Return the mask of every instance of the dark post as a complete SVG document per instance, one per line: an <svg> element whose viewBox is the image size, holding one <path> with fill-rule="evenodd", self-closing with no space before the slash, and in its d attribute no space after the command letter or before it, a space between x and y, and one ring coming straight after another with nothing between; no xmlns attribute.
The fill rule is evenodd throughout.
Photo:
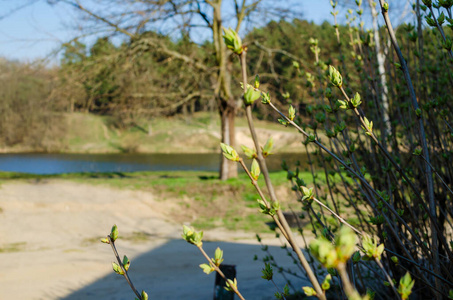
<svg viewBox="0 0 453 300"><path fill-rule="evenodd" d="M224 279L217 273L216 274L215 285L214 296L214 300L234 300L234 292L230 292L225 289L226 285L226 283ZM226 278L233 280L236 278L236 270L235 265L220 265L220 269L224 274Z"/></svg>

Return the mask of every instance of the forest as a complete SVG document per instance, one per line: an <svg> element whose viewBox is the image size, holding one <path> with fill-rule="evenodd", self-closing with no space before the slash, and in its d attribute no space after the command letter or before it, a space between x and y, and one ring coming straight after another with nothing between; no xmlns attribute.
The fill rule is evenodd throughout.
<svg viewBox="0 0 453 300"><path fill-rule="evenodd" d="M146 121L153 118L180 115L188 117L197 112L217 112L218 104L214 96L216 65L213 44L209 42L199 45L184 37L176 40L151 32L144 32L137 41L130 40L117 46L107 37L100 38L90 47L76 40L63 45L61 61L58 66L50 67L38 63L25 63L14 61L1 60L2 77L1 82L1 129L4 134L0 138L1 147L25 146L35 151L65 152L65 145L59 142L66 130L65 116L77 112L109 117L110 125L121 130L137 126L147 130ZM302 20L295 19L290 21L272 21L264 27L254 29L243 40L249 47L250 73L260 75L261 83L281 105L291 103L303 113L307 107L315 104L314 90L316 86L314 68L315 54L310 50L314 36L320 46L320 57L336 52L335 29L329 22L319 25ZM159 39L168 49L181 53L207 66L208 70L198 70L184 62L174 59L152 49L145 43L147 35ZM256 104L255 112L258 118L271 121L276 119L268 111ZM348 68L354 69L354 55L347 51L342 59ZM238 100L241 94L239 80L233 79L232 83L234 95ZM231 57L232 78L238 78L240 71ZM349 39L348 26L339 26L340 33ZM351 82L355 82L356 73L351 75Z"/></svg>

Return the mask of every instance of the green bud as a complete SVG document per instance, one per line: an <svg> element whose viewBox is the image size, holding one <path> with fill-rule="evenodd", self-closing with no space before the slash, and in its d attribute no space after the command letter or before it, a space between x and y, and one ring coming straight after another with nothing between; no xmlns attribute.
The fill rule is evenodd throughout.
<svg viewBox="0 0 453 300"><path fill-rule="evenodd" d="M223 38L227 48L234 52L235 54L240 55L242 54L243 50L241 38L238 35L233 29L229 28L230 29L223 29L224 33Z"/></svg>
<svg viewBox="0 0 453 300"><path fill-rule="evenodd" d="M113 242L115 242L118 237L118 229L116 223L112 228L111 230L110 237Z"/></svg>
<svg viewBox="0 0 453 300"><path fill-rule="evenodd" d="M398 288L398 292L400 295L402 300L407 300L412 292L412 289L415 283L415 282L411 277L409 272L407 272L404 277L401 278L399 284Z"/></svg>
<svg viewBox="0 0 453 300"><path fill-rule="evenodd" d="M259 74L255 75L254 88L257 89L259 88L260 84L259 75L257 75Z"/></svg>
<svg viewBox="0 0 453 300"><path fill-rule="evenodd" d="M287 126L289 124L285 119L279 118L278 121L281 125Z"/></svg>
<svg viewBox="0 0 453 300"><path fill-rule="evenodd" d="M413 153L413 155L414 155L418 156L422 154L422 149L420 148L416 148Z"/></svg>
<svg viewBox="0 0 453 300"><path fill-rule="evenodd" d="M330 281L332 280L332 276L331 274L327 274L323 282L322 283L322 287L323 291L326 291L330 289Z"/></svg>
<svg viewBox="0 0 453 300"><path fill-rule="evenodd" d="M389 4L386 2L385 1L382 7L385 12L388 12L389 8Z"/></svg>
<svg viewBox="0 0 453 300"><path fill-rule="evenodd" d="M141 295L142 300L148 300L149 298L148 299L148 295L143 289Z"/></svg>
<svg viewBox="0 0 453 300"><path fill-rule="evenodd" d="M428 25L432 27L436 27L437 25L434 19L429 16L425 16L425 19Z"/></svg>
<svg viewBox="0 0 453 300"><path fill-rule="evenodd" d="M368 259L373 259L375 258L379 260L381 259L381 256L384 250L384 244L382 244L378 245L377 238L375 237L371 238L370 236L364 234L362 242L363 251L365 255Z"/></svg>
<svg viewBox="0 0 453 300"><path fill-rule="evenodd" d="M216 266L220 266L220 264L224 261L223 256L223 252L218 246L215 251L213 262Z"/></svg>
<svg viewBox="0 0 453 300"><path fill-rule="evenodd" d="M448 51L451 51L452 49L453 44L451 39L448 37L446 37L446 40L442 43L442 47Z"/></svg>
<svg viewBox="0 0 453 300"><path fill-rule="evenodd" d="M233 289L233 288L237 289L237 281L235 277L234 280L234 281L230 279L227 279L226 283L226 287L224 288L228 291L231 291L232 293Z"/></svg>
<svg viewBox="0 0 453 300"><path fill-rule="evenodd" d="M453 1L451 0L438 0L439 5L447 9L451 8L453 5Z"/></svg>
<svg viewBox="0 0 453 300"><path fill-rule="evenodd" d="M432 5L432 0L422 0L423 4L427 6L427 7L431 7Z"/></svg>
<svg viewBox="0 0 453 300"><path fill-rule="evenodd" d="M270 99L270 94L268 93L261 93L262 101L260 101L264 104L269 104L271 102Z"/></svg>
<svg viewBox="0 0 453 300"><path fill-rule="evenodd" d="M221 143L220 146L221 146L222 152L225 158L232 161L239 161L240 159L240 158L236 151L230 146L223 143Z"/></svg>
<svg viewBox="0 0 453 300"><path fill-rule="evenodd" d="M351 105L355 108L357 107L362 103L361 98L359 93L356 93L352 99L351 100Z"/></svg>
<svg viewBox="0 0 453 300"><path fill-rule="evenodd" d="M290 93L288 92L283 93L281 94L284 99L289 99L290 97Z"/></svg>
<svg viewBox="0 0 453 300"><path fill-rule="evenodd" d="M201 247L202 245L202 241L203 233L202 231L198 232L195 231L194 228L183 225L183 232L182 236L184 240L185 240L189 243L198 246L196 247Z"/></svg>
<svg viewBox="0 0 453 300"><path fill-rule="evenodd" d="M131 263L129 259L128 259L126 255L124 255L122 264L123 264L124 269L127 271L128 271Z"/></svg>
<svg viewBox="0 0 453 300"><path fill-rule="evenodd" d="M335 248L336 250L339 261L346 263L347 261L352 255L355 251L355 247L357 239L357 238L354 232L349 228L344 226L340 230L340 231L335 238L336 244Z"/></svg>
<svg viewBox="0 0 453 300"><path fill-rule="evenodd" d="M398 257L394 256L392 256L391 259L395 264L398 264L399 260L398 261Z"/></svg>
<svg viewBox="0 0 453 300"><path fill-rule="evenodd" d="M261 94L262 93L258 90L248 85L247 88L247 89L243 96L244 103L247 107L248 106L252 104L258 99L260 98Z"/></svg>
<svg viewBox="0 0 453 300"><path fill-rule="evenodd" d="M252 158L256 158L257 156L255 149L253 149L249 148L244 145L241 146L241 147L243 151L247 158L252 159Z"/></svg>
<svg viewBox="0 0 453 300"><path fill-rule="evenodd" d="M254 180L258 180L259 174L260 176L260 168L258 163L256 159L253 159L251 167L251 172L250 170L251 175Z"/></svg>
<svg viewBox="0 0 453 300"><path fill-rule="evenodd" d="M110 244L110 242L108 238L102 238L101 241L103 243Z"/></svg>
<svg viewBox="0 0 453 300"><path fill-rule="evenodd" d="M341 100L337 100L337 105L340 109L347 110L349 107L349 102Z"/></svg>
<svg viewBox="0 0 453 300"><path fill-rule="evenodd" d="M273 276L273 270L269 263L265 263L265 268L263 269L262 270L263 275L261 276L264 280L265 279L269 281L272 280Z"/></svg>
<svg viewBox="0 0 453 300"><path fill-rule="evenodd" d="M308 201L310 203L312 202L314 197L313 188L309 188L309 190L307 187L301 186L303 196L302 199L303 203L304 201Z"/></svg>
<svg viewBox="0 0 453 300"><path fill-rule="evenodd" d="M440 27L441 26L442 26L445 20L445 17L444 12L441 12L441 13L438 18L437 20Z"/></svg>
<svg viewBox="0 0 453 300"><path fill-rule="evenodd" d="M112 261L112 266L115 273L119 275L123 275L124 273L124 271L122 269L117 263L113 262Z"/></svg>
<svg viewBox="0 0 453 300"><path fill-rule="evenodd" d="M332 84L333 85L337 87L341 87L342 85L342 77L339 71L334 68L333 66L329 66L329 79Z"/></svg>
<svg viewBox="0 0 453 300"><path fill-rule="evenodd" d="M421 111L420 107L419 109L418 107L415 111L415 112L418 118L419 117L420 117L422 112Z"/></svg>
<svg viewBox="0 0 453 300"><path fill-rule="evenodd" d="M274 141L272 135L267 141L263 149L262 150L263 156L266 157L271 154L272 154L273 147Z"/></svg>
<svg viewBox="0 0 453 300"><path fill-rule="evenodd" d="M325 90L325 95L327 98L331 98L332 96L332 91L328 86Z"/></svg>
<svg viewBox="0 0 453 300"><path fill-rule="evenodd" d="M292 121L294 120L296 111L295 110L293 106L291 104L289 108L289 113L288 118Z"/></svg>
<svg viewBox="0 0 453 300"><path fill-rule="evenodd" d="M372 135L373 127L373 122L368 120L365 116L363 119L365 126L362 126L362 127L365 131L366 134L370 136Z"/></svg>
<svg viewBox="0 0 453 300"><path fill-rule="evenodd" d="M316 291L311 287L308 287L306 286L302 288L307 297L315 296L317 295Z"/></svg>

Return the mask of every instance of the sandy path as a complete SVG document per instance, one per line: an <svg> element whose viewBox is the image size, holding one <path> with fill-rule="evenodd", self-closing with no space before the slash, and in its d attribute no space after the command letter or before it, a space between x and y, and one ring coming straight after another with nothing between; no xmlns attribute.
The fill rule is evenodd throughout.
<svg viewBox="0 0 453 300"><path fill-rule="evenodd" d="M181 225L163 219L161 213L171 205L155 201L151 193L147 192L119 190L107 187L86 185L63 180L2 183L0 190L0 235L0 255L3 270L0 274L0 299L133 299L133 295L122 278L112 272L110 263L114 260L109 246L98 242L98 238L109 233L110 226L116 222L120 230L119 250L121 255L126 253L132 261L131 276L138 287L146 289L154 299L213 299L214 274L208 277L197 267L203 261L196 248L182 241L180 237ZM206 233L207 239L225 242L205 242L207 252L211 254L218 245L225 250L225 263L237 265L239 285L248 299L271 299L275 291L272 285L259 278L262 263L251 260L255 254L263 255L258 246L252 240L236 242L245 235L218 230ZM291 266L291 261L276 247L270 247L272 254L282 254L279 260L284 266Z"/></svg>

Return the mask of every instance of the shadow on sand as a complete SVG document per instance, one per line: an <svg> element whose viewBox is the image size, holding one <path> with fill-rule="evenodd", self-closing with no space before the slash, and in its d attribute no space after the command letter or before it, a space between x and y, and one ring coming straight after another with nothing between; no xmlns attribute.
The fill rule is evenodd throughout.
<svg viewBox="0 0 453 300"><path fill-rule="evenodd" d="M180 300L189 299L213 299L215 274L205 275L198 265L205 262L198 249L182 240L169 240L168 242L137 257L130 257L132 262L129 274L138 290L146 289L151 299L176 299ZM224 252L225 264L236 265L238 285L239 289L246 299L275 299L274 294L276 290L272 283L261 278L263 265L261 258L266 255L261 249L261 245L224 242L204 242L204 249L212 257L216 247L220 247ZM108 299L112 300L125 299L134 299L134 295L123 277L116 274L112 273L70 294L63 300L74 300L78 299L91 300ZM297 271L297 267L293 263L291 258L279 247L271 246L267 249L274 257L278 264L285 268ZM308 284L307 281L286 274L297 291L301 291L301 287ZM280 289L286 282L280 273L275 272L274 280ZM125 251L127 254L127 249L119 249L121 256ZM256 254L260 259L256 261L252 260Z"/></svg>

